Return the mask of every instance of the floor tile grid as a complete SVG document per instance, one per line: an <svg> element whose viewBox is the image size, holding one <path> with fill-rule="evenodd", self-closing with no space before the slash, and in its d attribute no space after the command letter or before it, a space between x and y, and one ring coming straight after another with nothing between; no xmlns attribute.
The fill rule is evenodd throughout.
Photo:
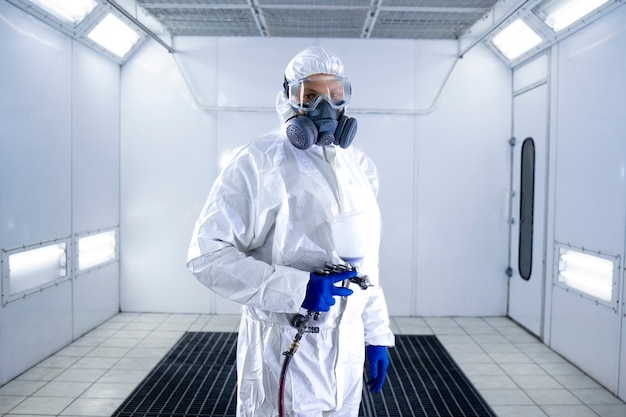
<svg viewBox="0 0 626 417"><path fill-rule="evenodd" d="M109 417L138 384L167 352L185 331L237 331L239 317L232 316L186 315L123 313L114 317L0 388L0 416L20 416L31 415L44 416Z"/></svg>
<svg viewBox="0 0 626 417"><path fill-rule="evenodd" d="M28 415L77 417L110 416L123 400L148 373L185 331L237 331L239 317L177 314L145 314L121 313L9 383L0 388L0 414L7 417ZM505 318L416 318L392 317L391 324L396 334L436 334L495 411L501 417L557 417L561 416L626 417L626 405L513 322Z"/></svg>
<svg viewBox="0 0 626 417"><path fill-rule="evenodd" d="M398 333L436 334L453 357L493 409L501 417L579 417L626 417L626 406L623 402L511 320L502 317L492 318L407 318L393 317L392 324Z"/></svg>

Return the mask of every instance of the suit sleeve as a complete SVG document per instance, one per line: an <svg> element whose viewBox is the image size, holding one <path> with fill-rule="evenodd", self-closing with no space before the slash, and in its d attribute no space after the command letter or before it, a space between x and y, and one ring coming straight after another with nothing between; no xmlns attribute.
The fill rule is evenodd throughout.
<svg viewBox="0 0 626 417"><path fill-rule="evenodd" d="M187 267L200 282L218 294L237 303L267 311L288 313L297 312L304 298L309 277L309 273L285 266L270 264L249 255L250 251L263 245L266 239L270 238L276 211L280 204L277 192L263 194L264 190L259 175L258 162L248 153L241 153L223 172L215 183L195 227L188 252Z"/></svg>

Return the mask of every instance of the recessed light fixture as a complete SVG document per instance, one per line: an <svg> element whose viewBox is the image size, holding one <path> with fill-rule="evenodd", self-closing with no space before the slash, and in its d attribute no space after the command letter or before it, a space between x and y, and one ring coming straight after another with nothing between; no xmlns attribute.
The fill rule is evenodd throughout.
<svg viewBox="0 0 626 417"><path fill-rule="evenodd" d="M48 284L66 275L66 243L56 243L29 249L9 255L8 261L9 267L9 287L11 295L25 291L39 288Z"/></svg>
<svg viewBox="0 0 626 417"><path fill-rule="evenodd" d="M498 50L509 60L513 60L542 42L542 38L534 31L521 19L517 19L490 40Z"/></svg>
<svg viewBox="0 0 626 417"><path fill-rule="evenodd" d="M613 281L614 265L611 260L574 250L568 249L560 249L559 262L558 282L562 283L569 287L587 294L601 300L610 302L613 297Z"/></svg>
<svg viewBox="0 0 626 417"><path fill-rule="evenodd" d="M95 0L31 0L32 3L38 6L63 22L70 23L75 25L79 23L91 12L95 9L98 4Z"/></svg>
<svg viewBox="0 0 626 417"><path fill-rule="evenodd" d="M116 235L115 231L108 231L79 238L78 243L78 266L79 270L82 270L106 263L116 258Z"/></svg>
<svg viewBox="0 0 626 417"><path fill-rule="evenodd" d="M88 34L88 38L95 42L120 58L124 58L126 54L130 51L140 38L139 34L119 18L112 13L108 13Z"/></svg>
<svg viewBox="0 0 626 417"><path fill-rule="evenodd" d="M568 27L581 19L609 1L607 0L544 0L533 9L533 12L543 20L553 31L558 32Z"/></svg>

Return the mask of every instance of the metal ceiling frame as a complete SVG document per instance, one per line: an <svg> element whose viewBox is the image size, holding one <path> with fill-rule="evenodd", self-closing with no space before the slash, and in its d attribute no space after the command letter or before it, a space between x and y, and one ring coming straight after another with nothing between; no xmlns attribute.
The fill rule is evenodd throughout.
<svg viewBox="0 0 626 417"><path fill-rule="evenodd" d="M150 13L155 10L178 10L182 9L205 10L247 10L252 15L246 17L247 29L256 28L256 32L249 36L270 37L274 36L371 38L416 39L457 39L459 49L458 58L461 58L482 41L509 67L515 67L539 54L554 44L567 37L616 8L624 4L624 0L611 0L586 17L558 33L549 28L532 10L543 0L476 0L475 5L492 4L487 13L483 7L458 7L468 3L457 0L438 1L424 0L418 4L437 4L437 6L427 5L407 5L407 0L319 0L306 3L288 3L292 0L96 0L98 6L78 24L64 22L27 0L7 0L7 1L89 47L107 56L122 65L147 36L142 36L125 57L121 58L92 41L86 36L107 13L112 13L136 30L141 35L147 35L159 43L170 53L175 52L171 44L174 36L186 36L169 33L170 43L166 42L163 35L168 26ZM352 21L352 27L325 36L315 33L296 32L292 35L273 33L282 23L280 14L286 11L301 11L307 15L299 23L312 21L313 32L318 29L324 32L327 27L318 24L326 24L324 15L316 22L310 13L357 11L363 15ZM513 60L505 58L490 40L516 19L521 19L540 35L543 40L540 44ZM416 13L433 13L433 26L447 24L442 19L446 14L458 24L462 23L454 13L468 14L482 15L472 25L463 29L463 33L452 31L448 25L438 36L432 37L432 29L426 27L426 32L416 31L415 26L428 26L427 18L416 23ZM389 35L374 33L384 19L388 19L387 27L391 28ZM156 26L162 25L155 31L142 22L152 18ZM411 36L402 36L409 32L401 32L410 26L413 31ZM400 13L400 18L395 19L386 13ZM295 30L303 30L296 22L292 25ZM361 20L360 29L353 25ZM279 18L275 22L267 21L271 18ZM222 36L237 36L223 32ZM145 19L139 16L142 8ZM277 12L272 17L267 11ZM221 36L219 34L207 35L194 36ZM269 28L273 23L279 26ZM402 28L393 31L398 25Z"/></svg>

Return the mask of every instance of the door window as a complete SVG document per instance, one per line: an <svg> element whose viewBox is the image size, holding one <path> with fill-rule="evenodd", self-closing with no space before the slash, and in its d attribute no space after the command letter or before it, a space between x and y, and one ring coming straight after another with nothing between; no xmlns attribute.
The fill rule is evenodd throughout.
<svg viewBox="0 0 626 417"><path fill-rule="evenodd" d="M520 211L519 216L520 221L519 230L519 242L518 267L520 276L526 280L530 279L532 270L533 240L534 193L535 161L535 147L533 138L526 138L522 144L521 157Z"/></svg>

